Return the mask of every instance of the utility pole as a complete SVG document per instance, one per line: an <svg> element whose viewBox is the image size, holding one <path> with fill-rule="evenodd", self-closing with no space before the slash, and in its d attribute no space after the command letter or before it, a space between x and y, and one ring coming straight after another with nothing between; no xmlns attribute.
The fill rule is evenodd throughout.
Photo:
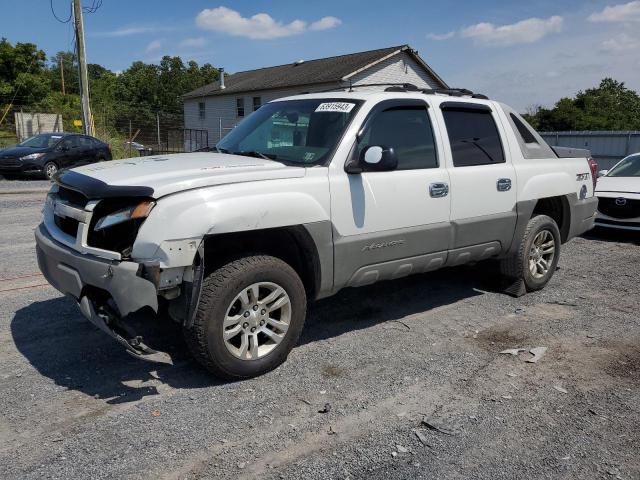
<svg viewBox="0 0 640 480"><path fill-rule="evenodd" d="M63 63L62 59L62 56L63 55L59 56L59 65L61 78L62 92L63 96L65 96L66 95L65 90L64 69Z"/></svg>
<svg viewBox="0 0 640 480"><path fill-rule="evenodd" d="M78 57L78 63L80 86L82 113L83 132L88 135L94 135L90 106L89 95L88 74L86 60L86 53L84 39L84 32L81 0L73 0L73 8Z"/></svg>
<svg viewBox="0 0 640 480"><path fill-rule="evenodd" d="M158 111L156 115L157 125L157 144L158 152L160 152L161 148L161 142L160 127L160 123L159 114Z"/></svg>

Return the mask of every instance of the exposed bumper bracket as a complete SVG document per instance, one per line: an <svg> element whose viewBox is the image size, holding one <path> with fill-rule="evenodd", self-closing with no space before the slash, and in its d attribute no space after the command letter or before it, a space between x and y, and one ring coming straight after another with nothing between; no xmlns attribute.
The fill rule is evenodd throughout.
<svg viewBox="0 0 640 480"><path fill-rule="evenodd" d="M87 296L83 296L78 303L80 309L82 313L89 321L114 339L123 346L129 354L136 358L151 362L165 364L173 365L173 362L169 354L155 350L147 346L131 327L123 323L118 316L105 307L100 307L97 311L92 301Z"/></svg>

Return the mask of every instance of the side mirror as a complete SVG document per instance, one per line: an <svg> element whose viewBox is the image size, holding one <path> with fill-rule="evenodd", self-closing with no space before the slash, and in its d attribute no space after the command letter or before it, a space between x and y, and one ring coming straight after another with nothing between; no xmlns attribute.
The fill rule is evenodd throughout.
<svg viewBox="0 0 640 480"><path fill-rule="evenodd" d="M358 160L352 160L345 165L345 170L347 173L354 174L370 171L391 171L396 169L398 164L398 158L393 148L391 147L373 145L365 148L361 151Z"/></svg>
<svg viewBox="0 0 640 480"><path fill-rule="evenodd" d="M599 178L606 175L608 172L608 170L600 170L597 174L597 178Z"/></svg>
<svg viewBox="0 0 640 480"><path fill-rule="evenodd" d="M59 151L64 152L65 152L69 150L69 147L65 145L61 145L58 149Z"/></svg>

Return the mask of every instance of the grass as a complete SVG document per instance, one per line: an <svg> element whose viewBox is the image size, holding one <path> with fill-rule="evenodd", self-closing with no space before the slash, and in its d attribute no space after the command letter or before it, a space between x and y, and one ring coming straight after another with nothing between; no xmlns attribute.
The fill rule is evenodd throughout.
<svg viewBox="0 0 640 480"><path fill-rule="evenodd" d="M5 130L0 130L0 148L3 148L15 145L18 143L17 138L14 132Z"/></svg>

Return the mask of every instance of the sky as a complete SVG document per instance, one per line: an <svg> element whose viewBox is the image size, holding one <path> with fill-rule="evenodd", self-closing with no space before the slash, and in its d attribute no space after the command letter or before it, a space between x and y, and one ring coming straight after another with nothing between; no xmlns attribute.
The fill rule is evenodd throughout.
<svg viewBox="0 0 640 480"><path fill-rule="evenodd" d="M505 102L522 111L537 105L552 106L561 96L573 96L577 91L596 86L607 75L640 92L640 1L592 0L460 0L456 1L406 0L395 2L384 0L295 0L226 0L104 0L97 12L85 14L85 36L88 62L100 64L114 71L123 71L134 61L157 62L164 55L177 55L233 72L408 43L450 86L468 88ZM50 56L61 50L74 50L71 23L60 23L54 16L66 21L70 14L70 0L0 0L3 21L0 35L12 42L34 42ZM83 0L84 7L89 7L97 0Z"/></svg>

